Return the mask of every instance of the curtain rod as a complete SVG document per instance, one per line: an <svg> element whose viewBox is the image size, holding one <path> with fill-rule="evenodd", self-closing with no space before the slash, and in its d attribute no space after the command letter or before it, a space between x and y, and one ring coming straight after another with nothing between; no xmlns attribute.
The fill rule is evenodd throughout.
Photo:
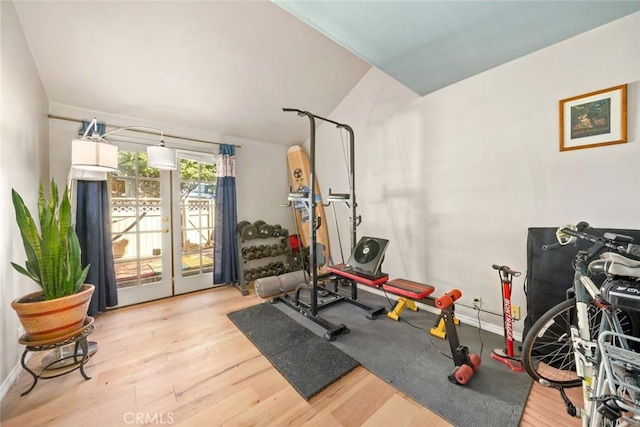
<svg viewBox="0 0 640 427"><path fill-rule="evenodd" d="M164 137L166 137L183 140L194 142L204 143L209 144L221 145L221 143L216 142L197 139L187 137L183 137L164 133ZM65 117L48 114L47 117L53 119L75 122L82 124L84 121L75 118ZM143 130L135 129L128 129L129 131L142 133L154 135L159 135L153 132ZM106 126L114 128L119 128L116 126L106 124ZM236 148L243 148L239 145L235 145Z"/></svg>
<svg viewBox="0 0 640 427"><path fill-rule="evenodd" d="M120 135L122 136L109 136L107 140L112 141L122 142L130 144L149 146L157 145L158 142L147 139L140 138L132 136ZM207 151L203 151L196 149L188 148L184 148L168 147L178 152L194 153L198 154L213 155L217 154Z"/></svg>

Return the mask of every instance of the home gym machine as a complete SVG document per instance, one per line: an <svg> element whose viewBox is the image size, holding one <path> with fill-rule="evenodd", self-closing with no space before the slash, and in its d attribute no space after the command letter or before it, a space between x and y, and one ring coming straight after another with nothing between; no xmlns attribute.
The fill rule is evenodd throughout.
<svg viewBox="0 0 640 427"><path fill-rule="evenodd" d="M286 112L295 112L300 116L306 116L310 122L309 191L301 191L294 189L288 195L289 205L293 202L305 202L309 208L309 259L310 285L303 284L294 292L273 298L270 302L275 304L281 302L303 315L322 327L327 331L323 336L326 341L333 341L339 335L349 333L348 327L343 324L336 325L317 315L320 310L342 302L347 302L367 311L366 317L373 320L380 314L385 312L384 307L377 307L373 308L361 303L357 299L357 285L353 284L349 297L338 292L338 285L336 277L332 275L320 278L318 274L316 249L317 237L316 231L320 224L321 218L317 217L316 210L317 205L316 194L315 154L316 144L316 119L333 124L340 129L345 129L349 135L349 153L350 157L349 176L350 194L329 194L328 200L332 202L350 202L351 212L350 224L351 228L351 244L353 250L356 239L356 228L359 222L360 218L356 216L355 173L355 155L354 132L350 126L301 110L290 108L282 108ZM300 298L300 291L305 288L310 291L309 302ZM332 290L325 286L325 282L333 282ZM322 298L318 297L322 291ZM323 283L318 283L321 278Z"/></svg>

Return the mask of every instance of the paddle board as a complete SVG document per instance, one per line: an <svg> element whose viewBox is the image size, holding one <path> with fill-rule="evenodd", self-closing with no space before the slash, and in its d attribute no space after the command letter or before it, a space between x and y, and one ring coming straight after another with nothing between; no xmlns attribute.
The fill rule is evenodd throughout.
<svg viewBox="0 0 640 427"><path fill-rule="evenodd" d="M289 168L289 182L293 191L310 191L310 161L305 151L299 145L295 145L288 149L287 155ZM327 220L321 198L321 193L316 178L315 183L316 217L320 219L320 226L316 231L316 262L319 275L327 272L327 268L330 256L330 250L327 226ZM300 239L301 244L305 247L309 247L310 239L310 207L308 201L294 201L294 206L295 218Z"/></svg>

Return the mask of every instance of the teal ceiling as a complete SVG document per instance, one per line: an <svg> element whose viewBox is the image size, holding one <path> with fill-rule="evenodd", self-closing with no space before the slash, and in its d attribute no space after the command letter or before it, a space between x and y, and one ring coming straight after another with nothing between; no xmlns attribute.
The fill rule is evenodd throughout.
<svg viewBox="0 0 640 427"><path fill-rule="evenodd" d="M305 1L273 0L276 4L421 95L427 94L454 83L640 10L640 1L393 1Z"/></svg>

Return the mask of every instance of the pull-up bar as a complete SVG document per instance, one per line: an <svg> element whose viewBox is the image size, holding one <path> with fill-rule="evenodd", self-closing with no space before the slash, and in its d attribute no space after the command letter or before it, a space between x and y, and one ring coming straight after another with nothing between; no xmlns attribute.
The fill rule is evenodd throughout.
<svg viewBox="0 0 640 427"><path fill-rule="evenodd" d="M349 179L351 206L351 249L355 248L357 236L356 232L357 222L356 216L357 208L355 189L355 139L354 132L351 126L305 111L293 108L288 108L284 107L283 112L295 112L300 116L308 116L310 123L310 163L311 177L310 190L312 201L311 223L312 225L316 222L315 211L316 204L315 199L315 165L315 118L336 125L337 127L346 129L349 134L350 147L349 148L350 158L349 171ZM313 261L311 267L315 267L315 247L316 236L315 229L311 231L312 235L312 242L314 242L310 249L310 256Z"/></svg>
<svg viewBox="0 0 640 427"><path fill-rule="evenodd" d="M325 121L334 124L338 127L343 127L347 129L352 131L351 127L349 125L340 123L327 118L322 117L309 112L297 109L291 108L283 108L283 111L288 112L296 112L300 115L304 115Z"/></svg>

